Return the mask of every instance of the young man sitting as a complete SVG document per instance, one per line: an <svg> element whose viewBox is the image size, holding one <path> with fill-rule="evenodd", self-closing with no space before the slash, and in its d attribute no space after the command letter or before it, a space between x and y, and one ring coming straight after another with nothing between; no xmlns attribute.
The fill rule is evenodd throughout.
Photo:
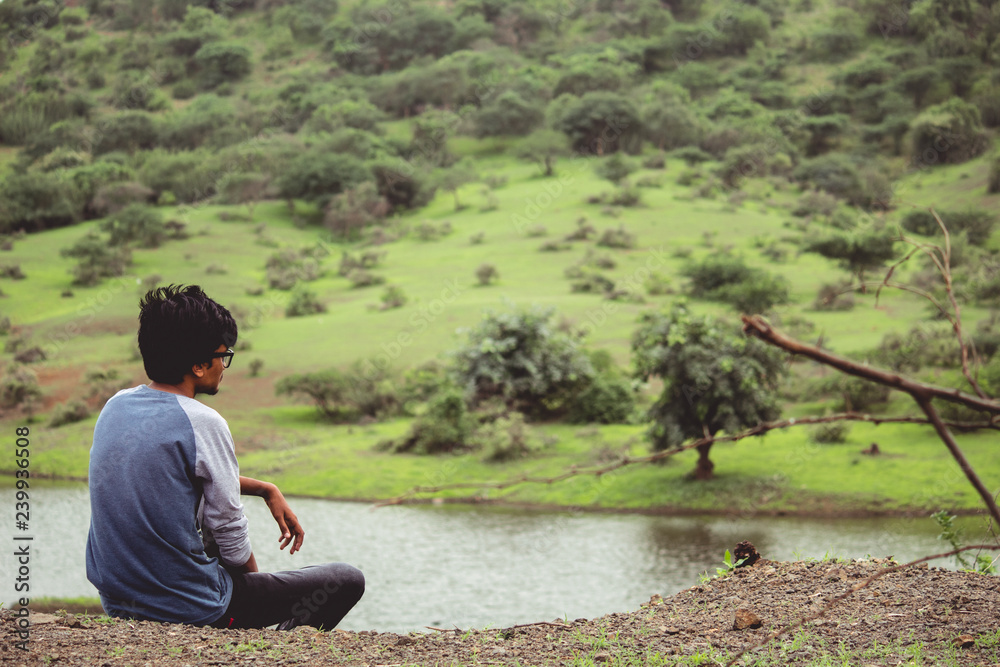
<svg viewBox="0 0 1000 667"><path fill-rule="evenodd" d="M339 562L274 573L258 573L240 495L262 496L280 529L279 546L293 554L301 548L305 533L279 489L272 484L240 476L233 441L226 421L214 410L195 400L197 394L215 395L233 357L238 328L229 311L208 297L198 286L171 286L150 291L140 302L138 343L150 384L120 391L106 403L96 423L89 467L91 521L86 550L87 577L99 591L104 610L111 616L228 628L259 628L277 624L280 630L304 624L331 631L364 594L364 577L358 569Z"/></svg>

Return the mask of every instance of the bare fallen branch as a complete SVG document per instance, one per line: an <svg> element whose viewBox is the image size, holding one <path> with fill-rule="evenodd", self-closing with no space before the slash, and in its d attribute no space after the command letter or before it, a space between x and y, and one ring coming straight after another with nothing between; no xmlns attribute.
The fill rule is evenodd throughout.
<svg viewBox="0 0 1000 667"><path fill-rule="evenodd" d="M913 380L891 372L865 365L793 339L777 331L763 317L743 315L744 332L791 353L802 355L851 375L906 392L914 399L924 412L983 501L993 520L1000 524L1000 509L992 495L985 487L961 451L947 427L942 421L931 403L933 398L940 398L995 415L1000 414L1000 401L971 395L955 389L949 389Z"/></svg>
<svg viewBox="0 0 1000 667"><path fill-rule="evenodd" d="M833 367L845 373L873 381L905 392L915 397L930 399L936 398L964 405L972 409L995 415L1000 414L1000 401L969 394L956 389L937 386L913 380L892 372L866 365L831 353L816 347L791 338L774 329L765 319L758 315L751 316L743 315L742 319L744 332L787 351Z"/></svg>
<svg viewBox="0 0 1000 667"><path fill-rule="evenodd" d="M856 421L874 424L895 423L934 424L929 418L914 416L886 417L852 411L819 417L803 417L763 423L736 434L705 437L675 449L661 451L650 455L638 457L624 457L608 465L590 468L572 468L559 475L551 477L535 477L524 475L499 482L461 482L432 486L422 486L414 487L402 495L376 503L375 507L401 504L420 494L429 494L461 489L483 489L502 490L525 483L551 484L576 476L592 475L599 476L631 465L658 461L697 447L718 442L735 442L749 437L763 434L769 431L794 426L821 424L839 421ZM944 422L949 427L965 432L985 428L1000 429L1000 424L985 422Z"/></svg>

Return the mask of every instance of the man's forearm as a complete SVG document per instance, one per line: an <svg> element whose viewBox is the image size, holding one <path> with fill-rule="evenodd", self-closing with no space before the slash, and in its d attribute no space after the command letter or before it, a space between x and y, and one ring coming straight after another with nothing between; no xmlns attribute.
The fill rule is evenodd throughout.
<svg viewBox="0 0 1000 667"><path fill-rule="evenodd" d="M240 476L239 479L241 495L252 495L266 498L272 494L277 488L274 484L243 476Z"/></svg>

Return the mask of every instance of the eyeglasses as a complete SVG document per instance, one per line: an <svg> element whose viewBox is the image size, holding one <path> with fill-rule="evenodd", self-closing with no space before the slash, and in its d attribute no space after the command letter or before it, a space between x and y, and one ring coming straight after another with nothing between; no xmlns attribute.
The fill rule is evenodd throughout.
<svg viewBox="0 0 1000 667"><path fill-rule="evenodd" d="M222 358L223 368L229 368L233 357L235 353L231 347L225 352L211 354L211 358Z"/></svg>

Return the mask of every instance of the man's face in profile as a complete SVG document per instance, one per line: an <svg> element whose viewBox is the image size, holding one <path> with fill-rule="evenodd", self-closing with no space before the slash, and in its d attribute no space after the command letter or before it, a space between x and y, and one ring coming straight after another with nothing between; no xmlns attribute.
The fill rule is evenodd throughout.
<svg viewBox="0 0 1000 667"><path fill-rule="evenodd" d="M195 395L201 394L212 395L217 394L225 368L225 362L223 357L214 357L207 366L203 375L199 379L196 375L196 381L194 389ZM221 353L227 352L228 347L222 343L214 352Z"/></svg>

